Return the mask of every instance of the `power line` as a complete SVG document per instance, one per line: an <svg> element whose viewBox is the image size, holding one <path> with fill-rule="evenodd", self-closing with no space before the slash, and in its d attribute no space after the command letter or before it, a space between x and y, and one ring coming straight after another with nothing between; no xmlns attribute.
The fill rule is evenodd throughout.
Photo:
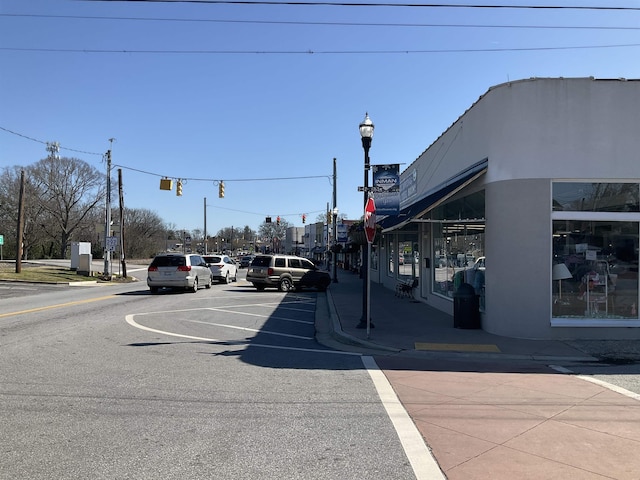
<svg viewBox="0 0 640 480"><path fill-rule="evenodd" d="M387 3L381 2L377 3L361 2L363 3L347 2L303 1L280 1L258 0L82 0L93 2L115 2L158 3L190 3L213 4L242 5L298 6L330 6L353 7L398 7L421 8L454 8L477 9L508 9L571 10L616 11L640 11L640 7L600 6L577 6L551 5L547 6L541 5L501 5L475 4L419 3Z"/></svg>
<svg viewBox="0 0 640 480"><path fill-rule="evenodd" d="M330 178L330 175L318 175L316 176L307 176L285 177L261 178L248 178L224 179L224 183L231 182L245 182L268 181L293 180L311 179L326 178ZM184 181L218 182L220 181L220 179L183 177L178 177L163 175L156 173L133 168L122 165L113 164L114 166L133 171L162 178L179 178Z"/></svg>
<svg viewBox="0 0 640 480"><path fill-rule="evenodd" d="M279 177L269 178L250 178L228 179L224 179L224 182L245 182L268 181L297 180L324 178L331 179L331 175L318 175L316 176ZM180 178L180 180L187 181L219 182L219 179L180 177L163 175L130 167L123 165L113 164L114 167L119 167L124 169L162 178ZM42 141L0 126L0 130L4 131L28 140L47 145L49 142ZM105 154L79 150L66 147L59 145L60 149L86 154L103 156Z"/></svg>
<svg viewBox="0 0 640 480"><path fill-rule="evenodd" d="M625 44L582 45L568 46L540 47L499 48L457 49L385 50L252 50L147 50L107 49L68 49L46 48L28 48L0 47L0 51L42 52L47 53L72 53L95 54L150 54L183 55L254 55L258 54L269 55L345 55L356 54L360 55L367 54L419 54L462 53L524 52L529 51L551 51L619 48L639 47L639 43Z"/></svg>
<svg viewBox="0 0 640 480"><path fill-rule="evenodd" d="M18 17L85 20L143 21L152 22L181 22L247 24L303 25L332 26L397 27L424 28L476 28L499 29L568 29L591 30L640 30L638 26L609 26L587 25L580 26L560 25L537 25L485 24L453 24L431 23L387 23L365 22L338 22L258 20L220 19L149 17L90 16L67 15L27 14L20 14L0 13L0 17Z"/></svg>
<svg viewBox="0 0 640 480"><path fill-rule="evenodd" d="M17 136L42 144L46 145L50 142L40 140L21 134L0 126L0 130L2 130ZM59 148L65 150L85 154L102 156L104 153L99 153L80 150L75 149L59 145Z"/></svg>

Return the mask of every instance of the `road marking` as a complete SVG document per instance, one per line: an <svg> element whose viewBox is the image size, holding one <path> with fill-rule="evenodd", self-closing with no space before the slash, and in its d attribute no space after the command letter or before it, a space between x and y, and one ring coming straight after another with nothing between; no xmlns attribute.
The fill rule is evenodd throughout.
<svg viewBox="0 0 640 480"><path fill-rule="evenodd" d="M0 318L6 317L14 315L18 315L37 312L52 309L65 307L100 301L116 297L116 295L107 295L109 296L98 297L90 299L82 300L60 304L52 305L30 309L23 310L19 311L0 314Z"/></svg>
<svg viewBox="0 0 640 480"><path fill-rule="evenodd" d="M453 351L474 352L493 352L500 353L500 349L496 345L490 344L457 344L435 343L427 343L415 342L415 350Z"/></svg>
<svg viewBox="0 0 640 480"><path fill-rule="evenodd" d="M251 347L255 347L303 352L353 356L361 356L361 353L318 349L293 347L277 346L264 344L260 344L248 342L241 344L236 341L228 341L211 338L188 335L165 331L148 327L137 323L134 319L137 314L125 315L126 322L133 327L146 331L159 334L181 338L221 344L221 346L228 347L232 345L244 346L246 348Z"/></svg>
<svg viewBox="0 0 640 480"><path fill-rule="evenodd" d="M234 329L256 333L266 334L287 337L308 340L313 340L315 337L308 337L290 334L279 333L258 329L254 329L245 327L241 327L232 325L215 323L203 321L193 320L182 320L187 322L203 324L221 327L225 328Z"/></svg>
<svg viewBox="0 0 640 480"><path fill-rule="evenodd" d="M589 375L580 374L575 377L593 383L608 389L612 391L626 396L633 399L640 401L640 394L630 391L622 387L615 385L603 380L593 377ZM562 366L554 365L549 365L549 367L561 373L566 374L573 374L574 371Z"/></svg>
<svg viewBox="0 0 640 480"><path fill-rule="evenodd" d="M362 356L362 361L374 384L383 405L392 422L406 454L411 464L417 480L446 480L436 461L426 443L397 396L388 380L371 356Z"/></svg>
<svg viewBox="0 0 640 480"><path fill-rule="evenodd" d="M286 321L294 323L299 323L303 324L312 325L316 322L312 321L308 321L291 319L284 317L279 317L271 315L267 315L257 314L246 312L238 312L221 308L208 307L207 310L215 311L224 313L228 313L236 315L243 315L255 317L272 319Z"/></svg>

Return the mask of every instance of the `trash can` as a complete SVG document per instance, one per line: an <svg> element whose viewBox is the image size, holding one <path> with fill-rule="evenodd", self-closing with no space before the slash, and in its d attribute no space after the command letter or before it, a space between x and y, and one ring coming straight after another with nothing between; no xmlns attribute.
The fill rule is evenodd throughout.
<svg viewBox="0 0 640 480"><path fill-rule="evenodd" d="M478 296L475 294L475 290L473 286L467 283L462 283L454 293L454 328L469 329L480 329L481 325Z"/></svg>

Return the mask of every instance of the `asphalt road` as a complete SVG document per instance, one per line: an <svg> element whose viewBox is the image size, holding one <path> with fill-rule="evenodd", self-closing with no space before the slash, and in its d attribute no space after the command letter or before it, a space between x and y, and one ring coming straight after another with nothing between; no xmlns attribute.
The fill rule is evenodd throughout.
<svg viewBox="0 0 640 480"><path fill-rule="evenodd" d="M61 479L132 479L293 478L316 479L416 479L397 434L361 357L325 348L314 341L314 315L318 294L313 291L291 294L272 291L258 292L241 282L192 293L166 293L151 296L144 282L123 285L57 286L2 285L0 292L0 351L3 355L0 388L0 443L3 447L0 478Z"/></svg>

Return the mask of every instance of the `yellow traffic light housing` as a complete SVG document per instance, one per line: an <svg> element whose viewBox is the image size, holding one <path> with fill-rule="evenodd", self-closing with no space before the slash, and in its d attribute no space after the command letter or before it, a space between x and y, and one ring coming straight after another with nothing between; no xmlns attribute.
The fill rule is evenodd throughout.
<svg viewBox="0 0 640 480"><path fill-rule="evenodd" d="M220 181L219 184L219 198L224 198L225 194L225 188L224 181Z"/></svg>
<svg viewBox="0 0 640 480"><path fill-rule="evenodd" d="M163 190L172 190L172 185L173 181L172 180L167 178L164 178L160 180L160 189Z"/></svg>
<svg viewBox="0 0 640 480"><path fill-rule="evenodd" d="M176 190L176 196L182 196L183 192L182 190L183 188L182 180L178 179L177 181Z"/></svg>

